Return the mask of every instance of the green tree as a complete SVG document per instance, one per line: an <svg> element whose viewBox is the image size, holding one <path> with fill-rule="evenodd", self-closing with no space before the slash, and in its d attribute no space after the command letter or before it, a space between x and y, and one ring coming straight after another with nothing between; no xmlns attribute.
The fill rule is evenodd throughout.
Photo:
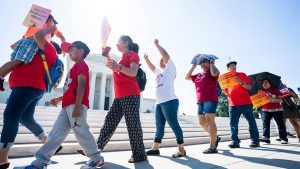
<svg viewBox="0 0 300 169"><path fill-rule="evenodd" d="M216 116L219 117L229 117L228 109L228 105L227 96L223 93L219 96L219 100L217 108Z"/></svg>

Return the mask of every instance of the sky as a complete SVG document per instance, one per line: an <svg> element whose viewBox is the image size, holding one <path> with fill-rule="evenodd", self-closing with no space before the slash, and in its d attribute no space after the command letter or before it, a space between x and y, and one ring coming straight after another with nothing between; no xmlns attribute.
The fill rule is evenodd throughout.
<svg viewBox="0 0 300 169"><path fill-rule="evenodd" d="M52 10L52 14L59 23L57 27L62 31L67 41L72 42L78 40L85 42L90 48L92 53L101 53L101 27L103 15L107 17L112 29L107 45L112 46L112 52L120 56L116 48L117 41L121 35L129 35L140 47L139 53L143 69L147 72L148 81L143 96L147 98L155 98L155 77L148 68L143 58L143 53L148 53L151 61L158 67L160 55L153 44L154 39L158 38L161 44L168 52L177 67L177 77L175 81L175 92L179 99L180 104L179 109L180 113L195 115L197 111L195 88L193 82L183 79L191 66L191 60L197 54L213 54L220 58L215 63L221 73L227 73L226 64L230 59L238 62L237 66L238 70L249 75L265 71L280 75L284 84L296 90L300 85L299 79L300 69L299 63L300 45L300 1L296 0L189 0L63 0L13 0L1 2L0 29L0 64L2 65L9 60L11 51L9 46L20 38L25 32L27 28L22 23L33 3ZM196 68L195 73L201 72L201 68ZM53 38L57 43L60 40Z"/></svg>

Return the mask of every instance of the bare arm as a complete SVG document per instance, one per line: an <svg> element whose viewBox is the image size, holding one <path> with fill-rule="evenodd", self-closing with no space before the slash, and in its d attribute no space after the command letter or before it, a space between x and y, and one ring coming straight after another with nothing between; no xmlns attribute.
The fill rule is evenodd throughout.
<svg viewBox="0 0 300 169"><path fill-rule="evenodd" d="M192 65L191 69L189 70L185 78L187 80L192 80L191 77L193 72L197 65Z"/></svg>
<svg viewBox="0 0 300 169"><path fill-rule="evenodd" d="M158 39L155 39L154 44L155 42L155 45L162 56L165 63L168 63L169 58L169 54L167 52L163 47L159 45L159 43Z"/></svg>
<svg viewBox="0 0 300 169"><path fill-rule="evenodd" d="M48 28L37 31L33 36L33 37L37 44L39 48L39 49L44 50L46 49L46 42L47 42L45 38L46 35L49 34L53 33L56 29L56 26L54 25L49 26Z"/></svg>
<svg viewBox="0 0 300 169"><path fill-rule="evenodd" d="M210 72L213 77L217 77L220 73L219 71L214 64L214 60L211 60L210 63Z"/></svg>
<svg viewBox="0 0 300 169"><path fill-rule="evenodd" d="M138 65L136 62L131 62L130 67L128 68L120 64L119 64L115 61L111 59L109 61L108 59L106 66L113 70L117 70L127 75L128 76L132 77L136 77L139 66Z"/></svg>
<svg viewBox="0 0 300 169"><path fill-rule="evenodd" d="M248 84L244 82L238 77L236 75L236 78L235 78L238 83L240 83L241 86L248 90L252 89L251 88L251 84L252 83Z"/></svg>
<svg viewBox="0 0 300 169"><path fill-rule="evenodd" d="M73 117L75 118L80 116L82 103L83 98L85 90L86 84L86 76L82 74L79 74L78 77L78 85L76 94L76 98L74 110L72 114Z"/></svg>
<svg viewBox="0 0 300 169"><path fill-rule="evenodd" d="M145 53L144 55L144 59L148 66L150 70L154 73L155 73L155 70L156 68L149 59L148 56L149 55Z"/></svg>

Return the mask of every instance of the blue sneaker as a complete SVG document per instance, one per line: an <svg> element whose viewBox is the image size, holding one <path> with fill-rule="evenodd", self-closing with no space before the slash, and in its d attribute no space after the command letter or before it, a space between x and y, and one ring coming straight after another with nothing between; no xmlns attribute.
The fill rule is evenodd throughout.
<svg viewBox="0 0 300 169"><path fill-rule="evenodd" d="M104 159L101 160L97 162L95 162L91 160L87 161L86 164L82 165L80 169L94 169L102 167L104 164Z"/></svg>
<svg viewBox="0 0 300 169"><path fill-rule="evenodd" d="M15 167L12 169L47 169L47 165L45 165L38 167L33 165L29 165L27 166Z"/></svg>

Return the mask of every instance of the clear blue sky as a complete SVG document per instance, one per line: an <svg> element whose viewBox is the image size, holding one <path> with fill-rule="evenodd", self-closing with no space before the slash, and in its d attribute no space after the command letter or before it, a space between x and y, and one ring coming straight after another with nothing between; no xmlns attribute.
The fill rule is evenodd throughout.
<svg viewBox="0 0 300 169"><path fill-rule="evenodd" d="M265 70L281 76L284 83L293 88L300 87L299 77L300 69L299 63L300 45L300 1L296 0L190 0L82 0L24 0L20 1L12 0L1 2L1 13L0 18L1 26L0 37L1 65L8 60L11 52L9 46L23 35L26 29L22 23L32 4L36 4L51 9L53 14L59 23L58 27L64 34L68 41L82 40L90 46L92 53L100 53L100 33L102 17L106 14L113 30L107 44L114 48L112 52L118 54L115 45L120 35L129 34L140 46L140 57L145 69L148 73L148 83L143 97L154 98L154 77L143 61L143 53L148 52L151 60L158 66L159 54L153 46L153 38L159 38L162 46L169 52L177 67L177 78L175 82L175 91L180 101L180 113L196 114L196 97L194 85L184 79L186 73L189 69L192 57L199 53L214 54L220 58L216 64L222 74L226 72L226 65L229 57L238 62L238 70L251 75Z"/></svg>

